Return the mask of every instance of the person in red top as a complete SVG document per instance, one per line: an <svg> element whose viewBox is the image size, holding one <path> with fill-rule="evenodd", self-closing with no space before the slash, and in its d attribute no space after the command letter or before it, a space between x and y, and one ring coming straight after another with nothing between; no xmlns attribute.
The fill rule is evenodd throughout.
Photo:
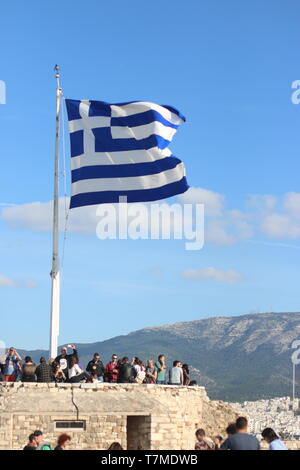
<svg viewBox="0 0 300 470"><path fill-rule="evenodd" d="M105 379L107 382L111 382L116 383L117 381L118 376L117 361L117 355L115 354L112 355L112 359L106 366L106 370Z"/></svg>

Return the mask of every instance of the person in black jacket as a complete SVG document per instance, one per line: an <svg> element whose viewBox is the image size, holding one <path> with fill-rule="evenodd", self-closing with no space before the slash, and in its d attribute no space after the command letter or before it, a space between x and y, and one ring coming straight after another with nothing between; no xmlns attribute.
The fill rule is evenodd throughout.
<svg viewBox="0 0 300 470"><path fill-rule="evenodd" d="M67 345L73 350L73 354L67 354L67 347L65 346L64 345L61 349L61 354L56 357L55 359L55 363L58 363L66 378L67 380L68 378L68 369L70 362L71 357L74 356L78 357L77 351L75 346L73 345Z"/></svg>
<svg viewBox="0 0 300 470"><path fill-rule="evenodd" d="M87 364L86 370L89 374L99 382L103 382L104 380L105 368L101 360L100 359L100 355L97 353L95 353L92 360Z"/></svg>
<svg viewBox="0 0 300 470"><path fill-rule="evenodd" d="M119 371L117 382L120 383L134 383L137 373L135 369L128 361L128 357L124 357L121 362L120 366L116 366Z"/></svg>

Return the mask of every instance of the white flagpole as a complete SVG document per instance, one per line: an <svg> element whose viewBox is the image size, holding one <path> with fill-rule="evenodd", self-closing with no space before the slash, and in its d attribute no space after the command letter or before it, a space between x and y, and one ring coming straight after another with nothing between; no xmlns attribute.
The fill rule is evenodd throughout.
<svg viewBox="0 0 300 470"><path fill-rule="evenodd" d="M56 126L55 149L54 181L53 219L52 269L50 274L51 278L51 309L50 332L50 343L49 352L51 358L55 358L57 355L59 328L59 311L60 289L59 257L58 248L58 235L59 209L58 205L59 199L59 145L60 107L62 91L59 80L60 77L58 64L54 69L56 73L57 88L56 89Z"/></svg>

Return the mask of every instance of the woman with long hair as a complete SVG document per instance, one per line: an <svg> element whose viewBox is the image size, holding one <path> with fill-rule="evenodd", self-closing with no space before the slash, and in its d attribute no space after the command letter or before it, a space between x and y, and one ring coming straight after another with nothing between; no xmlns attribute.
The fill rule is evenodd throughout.
<svg viewBox="0 0 300 470"><path fill-rule="evenodd" d="M36 369L36 366L29 355L25 357L25 362L22 367L22 379L21 377L22 382L34 382L36 381L36 377L35 373Z"/></svg>
<svg viewBox="0 0 300 470"><path fill-rule="evenodd" d="M77 383L82 381L86 381L91 382L95 380L85 371L83 371L80 367L78 363L78 358L76 355L72 355L69 360L68 367L68 378L69 376L68 382L71 383Z"/></svg>
<svg viewBox="0 0 300 470"><path fill-rule="evenodd" d="M288 450L287 448L279 437L276 433L272 428L265 428L262 432L262 436L265 441L269 444L269 450Z"/></svg>
<svg viewBox="0 0 300 470"><path fill-rule="evenodd" d="M190 385L191 382L190 377L189 367L188 364L184 364L182 365L183 375L183 385L187 385L186 386Z"/></svg>
<svg viewBox="0 0 300 470"><path fill-rule="evenodd" d="M145 383L150 384L155 384L156 382L157 376L157 372L156 368L154 364L154 361L150 359L150 360L147 361L146 374Z"/></svg>

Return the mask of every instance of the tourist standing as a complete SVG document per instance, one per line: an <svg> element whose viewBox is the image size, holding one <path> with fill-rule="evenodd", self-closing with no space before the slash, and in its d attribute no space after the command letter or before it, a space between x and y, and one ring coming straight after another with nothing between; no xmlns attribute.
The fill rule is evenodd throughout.
<svg viewBox="0 0 300 470"><path fill-rule="evenodd" d="M22 374L21 377L22 382L36 382L36 377L35 373L36 369L36 365L33 362L30 356L26 356L25 359L25 363L23 364L21 374Z"/></svg>
<svg viewBox="0 0 300 470"><path fill-rule="evenodd" d="M117 382L118 374L119 371L117 367L118 366L117 359L117 355L115 354L113 354L110 362L106 364L105 380L108 382L112 383L116 383Z"/></svg>
<svg viewBox="0 0 300 470"><path fill-rule="evenodd" d="M159 384L165 385L166 383L166 373L165 356L162 354L158 356L158 360L155 362L155 366L157 370L157 376L156 383Z"/></svg>
<svg viewBox="0 0 300 470"><path fill-rule="evenodd" d="M51 365L47 364L46 359L43 357L40 358L40 363L37 367L35 373L37 378L37 382L46 383L52 382L55 380L54 375L53 369Z"/></svg>
<svg viewBox="0 0 300 470"><path fill-rule="evenodd" d="M184 364L182 365L183 377L183 385L187 386L191 384L189 368L188 364Z"/></svg>
<svg viewBox="0 0 300 470"><path fill-rule="evenodd" d="M124 357L121 362L122 363L118 366L117 366L119 371L118 378L118 383L134 383L137 375L137 373L135 369L129 362L128 357Z"/></svg>
<svg viewBox="0 0 300 470"><path fill-rule="evenodd" d="M3 373L5 382L15 382L20 371L21 363L22 359L18 352L17 352L15 348L11 347L0 359L1 362L3 362Z"/></svg>
<svg viewBox="0 0 300 470"><path fill-rule="evenodd" d="M239 417L236 421L236 433L225 440L221 446L221 449L230 450L260 450L260 444L256 437L249 434L248 431L248 420L244 417Z"/></svg>
<svg viewBox="0 0 300 470"><path fill-rule="evenodd" d="M73 350L72 354L67 354L67 347L65 346L61 348L61 354L59 355L55 358L55 362L59 364L62 371L67 379L68 379L68 374L69 362L72 357L75 356L78 358L78 356L76 348L74 345L67 345Z"/></svg>
<svg viewBox="0 0 300 470"><path fill-rule="evenodd" d="M92 360L90 361L89 362L86 368L86 370L93 378L99 382L103 382L104 380L105 369L103 364L98 353L95 353Z"/></svg>
<svg viewBox="0 0 300 470"><path fill-rule="evenodd" d="M183 385L183 372L180 361L175 361L173 362L173 366L169 371L169 384L172 385Z"/></svg>
<svg viewBox="0 0 300 470"><path fill-rule="evenodd" d="M269 450L288 450L288 449L282 441L272 428L265 428L262 432L262 436L265 441L269 444Z"/></svg>
<svg viewBox="0 0 300 470"><path fill-rule="evenodd" d="M145 383L151 384L155 384L156 383L157 375L157 370L154 364L154 361L152 360L148 360L147 363L146 372Z"/></svg>
<svg viewBox="0 0 300 470"><path fill-rule="evenodd" d="M135 381L137 383L142 384L146 376L145 369L145 368L142 362L138 357L134 357L132 361L132 364L136 372L136 376Z"/></svg>

